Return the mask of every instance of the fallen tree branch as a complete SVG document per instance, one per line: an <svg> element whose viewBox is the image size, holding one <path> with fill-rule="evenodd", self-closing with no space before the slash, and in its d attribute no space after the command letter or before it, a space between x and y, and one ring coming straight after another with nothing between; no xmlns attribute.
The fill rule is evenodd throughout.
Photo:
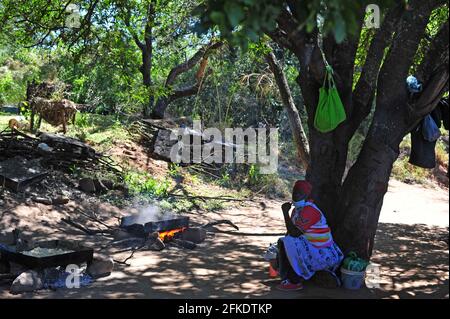
<svg viewBox="0 0 450 319"><path fill-rule="evenodd" d="M222 224L226 224L229 225L237 230L239 230L239 227L237 226L229 220L220 220L212 222L206 224L200 227L205 228L206 228Z"/></svg>
<svg viewBox="0 0 450 319"><path fill-rule="evenodd" d="M286 232L282 233L254 233L242 232L226 231L222 231L220 230L216 232L219 233L232 235L247 236L257 236L261 237L266 236L286 236Z"/></svg>
<svg viewBox="0 0 450 319"><path fill-rule="evenodd" d="M89 235L93 235L109 233L108 231L100 230L92 230L85 227L73 221L69 218L62 218L61 221L79 230L80 230Z"/></svg>
<svg viewBox="0 0 450 319"><path fill-rule="evenodd" d="M168 194L169 197L174 197L190 199L199 199L204 201L205 200L220 200L227 201L246 202L251 200L245 199L239 199L228 197L215 197L199 196L195 196L176 194Z"/></svg>
<svg viewBox="0 0 450 319"><path fill-rule="evenodd" d="M144 244L138 247L139 248L134 248L133 247L132 252L125 260L121 261L114 259L113 259L116 263L128 266L130 266L131 265L126 262L129 260L133 257L136 252L140 250L146 246L144 242Z"/></svg>

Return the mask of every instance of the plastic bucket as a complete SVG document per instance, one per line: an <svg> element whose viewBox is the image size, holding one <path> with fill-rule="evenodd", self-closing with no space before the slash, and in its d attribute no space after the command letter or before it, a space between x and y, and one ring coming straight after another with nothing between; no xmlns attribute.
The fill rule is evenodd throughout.
<svg viewBox="0 0 450 319"><path fill-rule="evenodd" d="M342 283L344 288L353 290L357 290L364 286L365 278L365 271L361 272L356 272L341 268L341 277Z"/></svg>

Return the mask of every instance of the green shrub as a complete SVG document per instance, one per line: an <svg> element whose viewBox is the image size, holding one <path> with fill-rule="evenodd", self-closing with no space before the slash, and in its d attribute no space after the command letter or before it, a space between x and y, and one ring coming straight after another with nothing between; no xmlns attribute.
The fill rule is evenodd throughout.
<svg viewBox="0 0 450 319"><path fill-rule="evenodd" d="M124 180L128 187L131 193L136 194L140 194L152 196L157 197L167 197L169 189L171 185L169 181L160 181L154 178L147 173L129 172L124 175Z"/></svg>

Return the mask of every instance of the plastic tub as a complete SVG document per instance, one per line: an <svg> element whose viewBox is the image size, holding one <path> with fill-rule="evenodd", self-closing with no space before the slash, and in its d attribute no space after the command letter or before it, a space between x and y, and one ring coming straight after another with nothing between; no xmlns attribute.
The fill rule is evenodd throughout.
<svg viewBox="0 0 450 319"><path fill-rule="evenodd" d="M341 268L341 275L342 283L344 288L352 290L357 290L364 286L365 280L365 276L366 272L365 271L361 272L357 272L348 270L343 268Z"/></svg>

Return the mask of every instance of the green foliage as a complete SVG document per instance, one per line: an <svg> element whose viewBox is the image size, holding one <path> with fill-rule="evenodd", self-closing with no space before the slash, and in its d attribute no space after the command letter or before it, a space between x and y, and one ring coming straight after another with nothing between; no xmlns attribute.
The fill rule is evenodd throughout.
<svg viewBox="0 0 450 319"><path fill-rule="evenodd" d="M276 28L279 14L288 7L284 1L268 0L208 0L195 11L201 18L196 28L197 32L204 33L211 29L217 27L223 37L247 50L249 41L257 42L262 35L272 31ZM354 36L358 34L359 13L363 11L368 4L377 4L383 7L393 2L388 0L382 1L331 0L326 2L321 0L311 0L309 1L298 1L292 6L290 11L298 23L298 31L303 29L310 33L317 27L317 17L319 13L324 19L323 29L324 35L332 32L337 42L341 42L348 36Z"/></svg>
<svg viewBox="0 0 450 319"><path fill-rule="evenodd" d="M137 172L130 172L125 173L124 180L129 189L131 193L136 195L141 194L148 196L155 197L166 197L168 194L170 186L170 182L166 180L160 181L154 178L147 173Z"/></svg>
<svg viewBox="0 0 450 319"><path fill-rule="evenodd" d="M414 60L413 66L412 64L411 68L410 73L413 74L424 58L427 51L430 48L431 40L437 33L445 22L448 20L449 14L449 9L448 2L442 6L435 9L432 13L428 24L426 30L426 36L422 38Z"/></svg>
<svg viewBox="0 0 450 319"><path fill-rule="evenodd" d="M232 185L230 185L231 179L230 174L227 172L223 172L220 179L218 181L217 179L217 184L224 187L228 187Z"/></svg>

